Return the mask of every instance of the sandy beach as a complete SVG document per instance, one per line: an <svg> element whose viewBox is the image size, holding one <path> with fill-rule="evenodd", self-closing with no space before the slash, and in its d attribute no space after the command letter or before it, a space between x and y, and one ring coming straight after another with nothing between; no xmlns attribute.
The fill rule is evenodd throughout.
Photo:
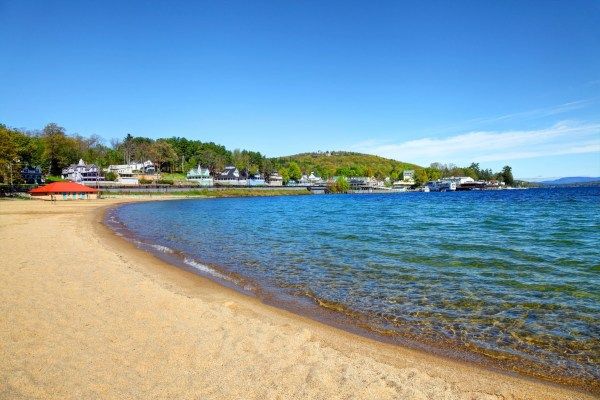
<svg viewBox="0 0 600 400"><path fill-rule="evenodd" d="M109 398L212 399L578 399L590 399L596 397L551 384L507 374L397 346L376 342L264 304L257 300L165 263L112 233L101 221L106 207L135 199L106 199L89 201L48 202L38 201L0 201L0 399L105 399Z"/></svg>

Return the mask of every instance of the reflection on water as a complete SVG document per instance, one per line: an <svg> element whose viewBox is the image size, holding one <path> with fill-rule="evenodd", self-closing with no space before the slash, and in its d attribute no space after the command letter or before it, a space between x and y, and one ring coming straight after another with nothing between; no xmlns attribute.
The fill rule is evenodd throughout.
<svg viewBox="0 0 600 400"><path fill-rule="evenodd" d="M320 305L345 314L379 332L402 335L430 342L451 343L469 351L504 361L514 369L534 374L562 376L564 381L596 383L600 380L600 188L580 188L490 192L422 193L193 200L132 204L117 209L113 215L141 240L163 251L178 251L201 265L214 264L269 289L310 299Z"/></svg>

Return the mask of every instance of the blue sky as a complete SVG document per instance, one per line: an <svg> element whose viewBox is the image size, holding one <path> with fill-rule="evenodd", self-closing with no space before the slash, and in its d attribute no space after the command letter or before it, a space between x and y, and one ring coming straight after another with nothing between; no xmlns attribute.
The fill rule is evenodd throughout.
<svg viewBox="0 0 600 400"><path fill-rule="evenodd" d="M405 2L301 1L129 2L0 0L0 81L0 121L14 127L35 129L56 121L71 133L96 134L108 139L129 133L151 137L180 136L221 143L230 148L248 148L273 156L318 150L348 150L366 152L425 165L435 161L464 165L474 161L495 169L510 163L517 177L600 176L600 1L531 1Z"/></svg>

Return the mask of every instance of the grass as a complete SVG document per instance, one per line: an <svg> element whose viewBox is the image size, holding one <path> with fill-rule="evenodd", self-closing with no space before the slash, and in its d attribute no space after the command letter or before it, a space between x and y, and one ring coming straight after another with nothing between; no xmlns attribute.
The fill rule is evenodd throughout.
<svg viewBox="0 0 600 400"><path fill-rule="evenodd" d="M47 177L46 175L45 182L48 183L59 182L66 181L60 176L56 176L48 175Z"/></svg>
<svg viewBox="0 0 600 400"><path fill-rule="evenodd" d="M189 183L186 179L186 174L182 173L161 173L161 180L170 180L174 182L175 183L182 182Z"/></svg>

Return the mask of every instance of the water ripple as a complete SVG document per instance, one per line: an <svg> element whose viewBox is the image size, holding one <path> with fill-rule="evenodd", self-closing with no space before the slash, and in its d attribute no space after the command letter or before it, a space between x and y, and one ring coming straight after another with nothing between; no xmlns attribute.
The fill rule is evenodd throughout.
<svg viewBox="0 0 600 400"><path fill-rule="evenodd" d="M320 305L359 320L375 330L433 341L446 340L488 357L506 360L517 369L527 369L536 375L542 367L549 374L563 375L596 382L600 380L600 189L596 188L456 193L414 193L395 195L315 196L159 202L127 205L116 210L116 217L141 239L163 250L170 249L187 255L200 270L210 263L252 280L262 286L304 297Z"/></svg>

